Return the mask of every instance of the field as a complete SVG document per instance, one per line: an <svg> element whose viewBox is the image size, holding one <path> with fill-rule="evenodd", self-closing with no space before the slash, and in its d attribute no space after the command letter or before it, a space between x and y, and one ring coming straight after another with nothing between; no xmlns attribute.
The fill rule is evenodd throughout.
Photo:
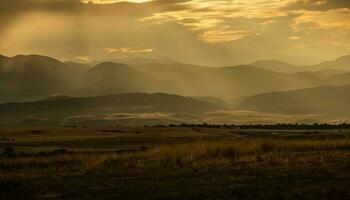
<svg viewBox="0 0 350 200"><path fill-rule="evenodd" d="M58 128L0 128L0 147L3 152L0 157L0 199L196 199L350 199L350 130L258 130L194 128L173 127L155 128L136 127L132 128L115 127L106 129Z"/></svg>

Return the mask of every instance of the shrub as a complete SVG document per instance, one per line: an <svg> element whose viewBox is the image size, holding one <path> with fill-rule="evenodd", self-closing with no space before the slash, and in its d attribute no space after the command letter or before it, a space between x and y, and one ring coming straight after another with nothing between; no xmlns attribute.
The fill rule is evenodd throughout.
<svg viewBox="0 0 350 200"><path fill-rule="evenodd" d="M4 150L3 155L8 158L11 158L16 157L15 149L13 147L9 146L5 147Z"/></svg>
<svg viewBox="0 0 350 200"><path fill-rule="evenodd" d="M58 149L53 151L52 150L51 155L60 155L69 154L70 152L66 149Z"/></svg>

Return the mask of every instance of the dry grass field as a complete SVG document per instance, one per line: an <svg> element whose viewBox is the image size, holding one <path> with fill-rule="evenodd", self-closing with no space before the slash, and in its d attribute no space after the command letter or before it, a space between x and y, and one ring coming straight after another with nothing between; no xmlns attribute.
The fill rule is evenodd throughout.
<svg viewBox="0 0 350 200"><path fill-rule="evenodd" d="M0 156L0 199L144 199L350 199L350 130L306 131L289 131L189 128L139 128L115 128L99 130L61 128L35 129L2 129L0 133L0 147L7 150Z"/></svg>

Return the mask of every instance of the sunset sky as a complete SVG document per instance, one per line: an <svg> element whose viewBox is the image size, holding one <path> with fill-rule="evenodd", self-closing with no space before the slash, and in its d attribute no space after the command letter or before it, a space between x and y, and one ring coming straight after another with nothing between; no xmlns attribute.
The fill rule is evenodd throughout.
<svg viewBox="0 0 350 200"><path fill-rule="evenodd" d="M0 0L0 54L11 56L19 54L42 54L65 60L72 60L86 62L96 60L130 58L137 57L166 57L185 62L216 66L243 64L262 59L277 59L297 64L310 64L336 58L350 53L350 0L152 0L131 0L127 1L115 0Z"/></svg>

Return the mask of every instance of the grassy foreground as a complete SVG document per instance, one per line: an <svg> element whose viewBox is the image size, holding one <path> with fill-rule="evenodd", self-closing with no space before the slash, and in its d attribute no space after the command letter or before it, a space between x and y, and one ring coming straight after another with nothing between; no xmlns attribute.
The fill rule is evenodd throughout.
<svg viewBox="0 0 350 200"><path fill-rule="evenodd" d="M176 144L150 148L145 151L124 153L108 152L63 152L56 154L31 154L8 158L4 156L0 158L0 199L350 199L350 139L297 140L277 139L244 139L233 141L194 142L187 144Z"/></svg>

